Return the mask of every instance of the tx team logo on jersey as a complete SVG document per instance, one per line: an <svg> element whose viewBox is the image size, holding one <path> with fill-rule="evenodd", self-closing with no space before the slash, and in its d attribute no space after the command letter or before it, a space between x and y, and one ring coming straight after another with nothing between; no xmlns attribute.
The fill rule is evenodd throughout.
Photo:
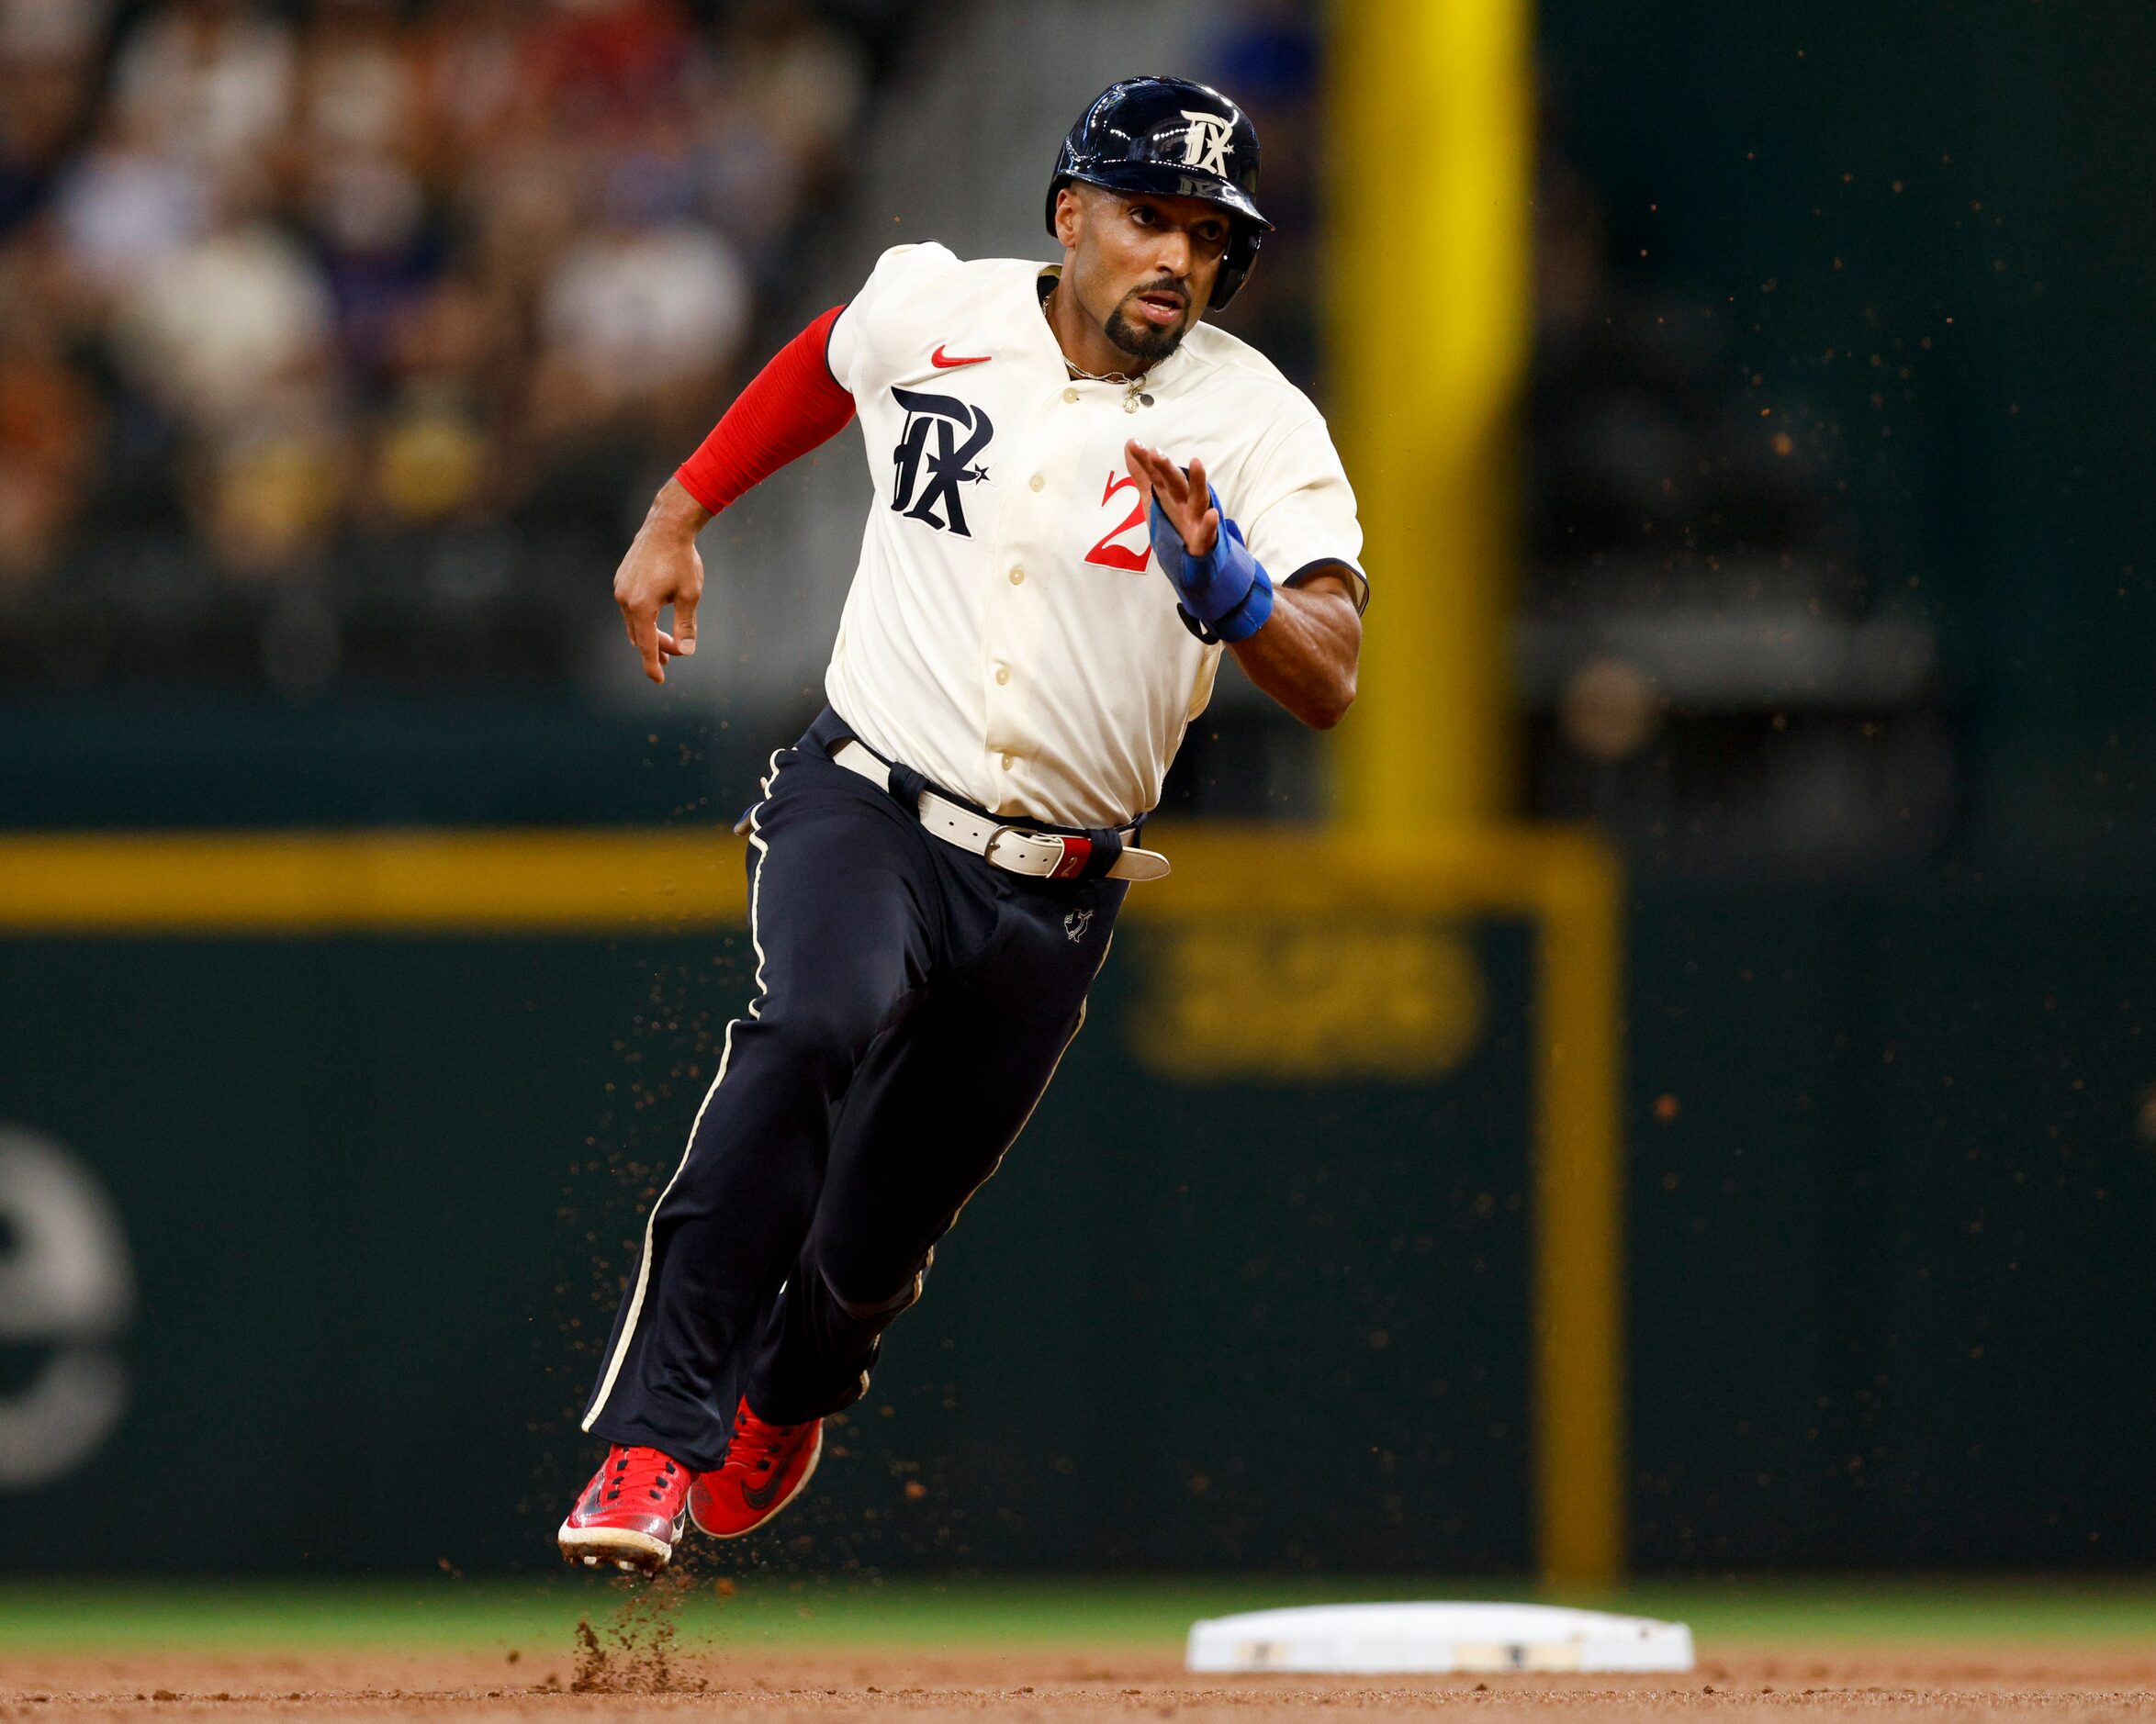
<svg viewBox="0 0 2156 1724"><path fill-rule="evenodd" d="M975 462L993 436L993 424L984 411L952 397L893 387L893 397L907 414L893 457L895 471L892 509L937 529L969 537L959 487L987 480L987 469Z"/></svg>
<svg viewBox="0 0 2156 1724"><path fill-rule="evenodd" d="M1183 164L1225 178L1230 177L1227 161L1231 138L1231 122L1226 118L1208 112L1181 110L1182 117L1192 122L1185 138Z"/></svg>

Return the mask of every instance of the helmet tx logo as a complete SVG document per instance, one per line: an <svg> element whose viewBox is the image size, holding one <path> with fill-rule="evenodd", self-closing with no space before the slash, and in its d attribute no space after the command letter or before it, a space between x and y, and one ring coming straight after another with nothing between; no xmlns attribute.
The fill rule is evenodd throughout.
<svg viewBox="0 0 2156 1724"><path fill-rule="evenodd" d="M1191 122L1184 140L1183 164L1224 179L1229 177L1227 160L1231 141L1231 121L1225 117L1206 111L1181 110L1182 117Z"/></svg>

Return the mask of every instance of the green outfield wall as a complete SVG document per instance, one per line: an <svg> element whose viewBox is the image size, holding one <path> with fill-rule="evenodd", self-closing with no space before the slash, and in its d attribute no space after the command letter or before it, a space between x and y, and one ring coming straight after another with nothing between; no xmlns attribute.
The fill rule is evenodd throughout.
<svg viewBox="0 0 2156 1724"><path fill-rule="evenodd" d="M12 1571L502 1569L546 1562L552 1526L590 1458L572 1423L644 1197L675 1160L721 1025L746 987L738 935L657 937L8 938L0 947L0 1147L62 1154L108 1205L121 1261L27 1296L21 1275L54 1237L105 1263L89 1199L0 1156L14 1303L0 1358L0 1563ZM1273 931L1260 960L1169 925L1133 924L1117 942L1093 1017L1030 1130L954 1233L813 1495L747 1562L784 1568L1522 1570L1532 1562L1526 1187L1533 1039L1525 926L1344 916ZM1630 1517L1634 1562L1650 1573L1791 1567L2117 1565L2156 1559L2156 1486L2138 1461L2156 1405L2156 1146L2144 1008L2150 912L2130 900L1963 890L1644 895L1630 915ZM55 1478L28 1476L68 1440L87 1445ZM96 1387L120 1393L101 1435ZM63 1355L75 1397L51 1398ZM1368 1001L1366 1036L1339 1013Z"/></svg>
<svg viewBox="0 0 2156 1724"><path fill-rule="evenodd" d="M131 1310L96 1342L126 1373L126 1407L113 1434L57 1479L0 1495L0 1562L33 1567L303 1568L491 1567L541 1560L590 1445L572 1428L645 1194L672 1164L744 975L737 935L669 940L13 941L0 950L0 1113L68 1152L110 1197L131 1267ZM1462 1062L1380 1083L1190 1081L1153 1028L1203 1013L1206 960L1123 941L1098 1010L1032 1129L949 1242L815 1496L788 1526L817 1564L1296 1564L1353 1549L1381 1566L1427 1564L1440 1549L1516 1567L1525 1562L1522 935L1499 927L1444 939L1498 1004L1430 1057ZM70 1337L11 1344L13 1407L33 1406ZM1288 1003L1251 1002L1254 1052L1297 1037ZM1277 1474L1306 1464L1311 1487L1290 1505ZM17 1231L43 1226L43 1208L17 1203Z"/></svg>

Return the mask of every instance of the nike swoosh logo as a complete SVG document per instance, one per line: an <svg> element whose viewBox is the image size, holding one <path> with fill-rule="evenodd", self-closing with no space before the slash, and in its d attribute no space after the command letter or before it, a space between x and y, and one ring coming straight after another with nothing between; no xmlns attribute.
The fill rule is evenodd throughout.
<svg viewBox="0 0 2156 1724"><path fill-rule="evenodd" d="M742 1493L743 1499L748 1507L759 1511L769 1506L778 1495L780 1483L784 1475L783 1469L776 1470L768 1485L759 1490L744 1485Z"/></svg>
<svg viewBox="0 0 2156 1724"><path fill-rule="evenodd" d="M949 356L940 343L931 355L931 365L940 369L953 368L988 362L994 355L966 356Z"/></svg>

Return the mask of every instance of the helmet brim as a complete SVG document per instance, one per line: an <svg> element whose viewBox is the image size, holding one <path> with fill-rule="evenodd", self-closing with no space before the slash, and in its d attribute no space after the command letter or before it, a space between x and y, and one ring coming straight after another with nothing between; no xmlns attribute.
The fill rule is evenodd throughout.
<svg viewBox="0 0 2156 1724"><path fill-rule="evenodd" d="M1132 162L1099 164L1084 172L1065 171L1051 184L1049 205L1051 231L1055 193L1064 184L1079 181L1117 193L1192 198L1223 208L1263 231L1272 231L1273 224L1260 212L1252 199L1239 187L1216 176L1193 174L1173 164L1154 162Z"/></svg>

